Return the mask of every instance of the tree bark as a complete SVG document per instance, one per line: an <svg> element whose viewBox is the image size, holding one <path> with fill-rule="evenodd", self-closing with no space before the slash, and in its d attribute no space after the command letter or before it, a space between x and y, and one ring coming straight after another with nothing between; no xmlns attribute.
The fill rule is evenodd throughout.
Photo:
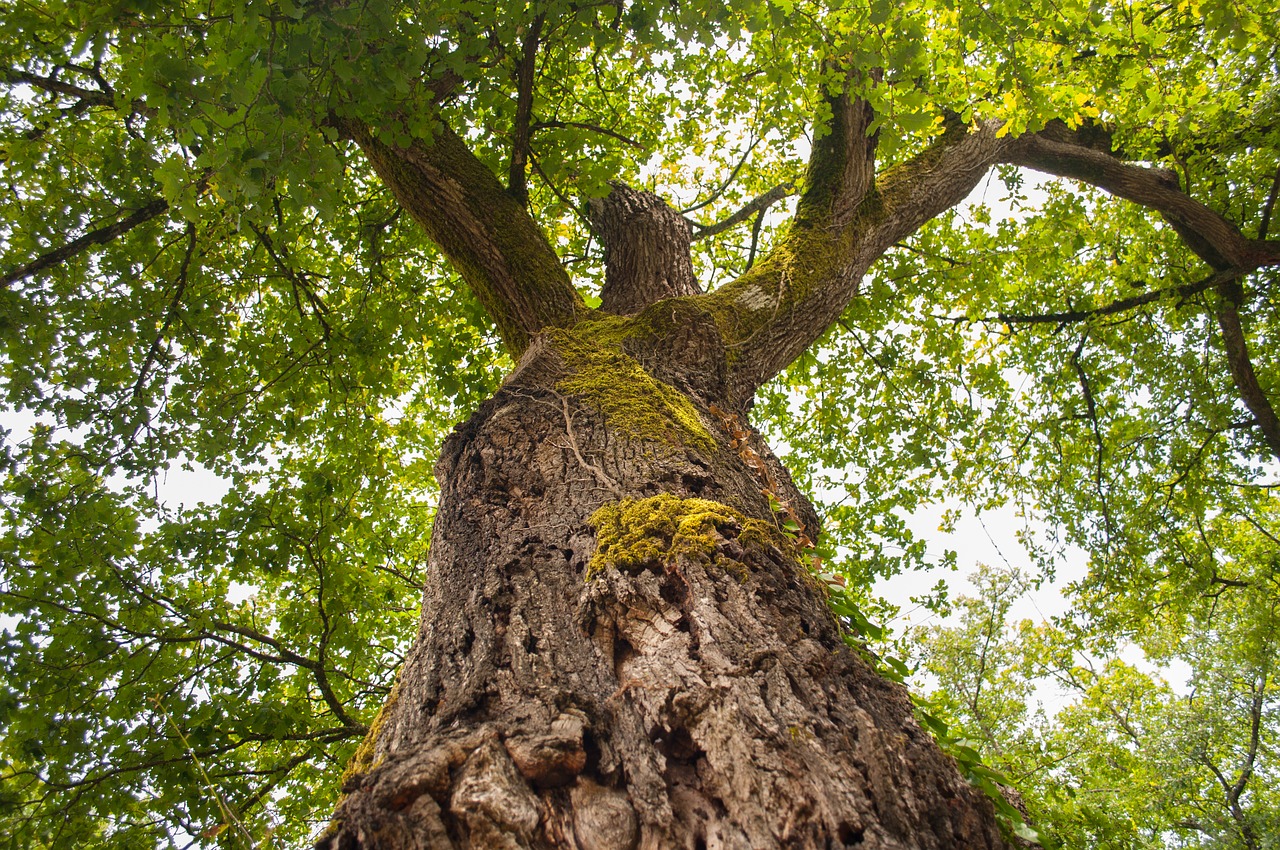
<svg viewBox="0 0 1280 850"><path fill-rule="evenodd" d="M709 316L672 314L680 302L667 301L630 318L608 318L537 336L502 390L448 439L436 472L441 488L420 631L392 695L351 768L333 825L318 846L328 848L581 848L1004 848L989 801L969 786L915 720L906 689L883 680L848 647L795 543L779 530L769 497L789 507L813 534L817 517L777 460L729 401L725 346ZM630 401L620 407L606 394L616 392Z"/></svg>
<svg viewBox="0 0 1280 850"><path fill-rule="evenodd" d="M702 293L695 276L689 251L693 230L688 222L656 195L636 190L623 184L615 184L607 197L590 200L588 207L592 225L605 246L606 279L601 292L601 309L620 315L630 315L661 299Z"/></svg>
<svg viewBox="0 0 1280 850"><path fill-rule="evenodd" d="M849 649L797 542L820 533L815 512L744 417L753 391L824 331L856 291L858 276L894 241L965 194L999 154L993 128L962 129L876 183L870 108L842 91L831 95L835 130L815 151L792 234L743 280L702 296L689 261L690 224L654 196L619 187L590 210L608 259L601 311L587 311L563 273L548 266L549 245L524 212L447 129L407 150L390 149L359 125L347 128L409 212L441 246L495 318L520 364L503 388L448 439L436 471L441 487L419 633L390 698L349 768L324 848L571 848L599 850L642 848L1005 848L990 801L968 785L916 721L908 695ZM801 523L799 534L783 533L782 518Z"/></svg>

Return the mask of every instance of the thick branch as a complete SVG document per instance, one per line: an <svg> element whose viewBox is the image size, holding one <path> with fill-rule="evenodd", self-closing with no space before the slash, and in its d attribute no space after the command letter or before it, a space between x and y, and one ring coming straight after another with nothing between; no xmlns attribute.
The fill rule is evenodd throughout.
<svg viewBox="0 0 1280 850"><path fill-rule="evenodd" d="M827 100L832 115L829 126L818 130L823 134L815 140L796 216L797 223L832 224L839 226L846 222L872 187L875 176L875 156L878 134L869 132L875 116L869 102L848 93L853 74L845 79L843 91L828 95Z"/></svg>
<svg viewBox="0 0 1280 850"><path fill-rule="evenodd" d="M1238 282L1221 284L1218 290L1220 296L1217 315L1231 375L1242 400L1253 415L1256 423L1273 455L1280 460L1280 422L1270 401L1256 377L1238 312L1238 305L1242 295L1241 288Z"/></svg>
<svg viewBox="0 0 1280 850"><path fill-rule="evenodd" d="M11 85L27 85L46 92L73 97L87 105L110 107L114 106L114 95L109 91L90 89L79 86L51 77L10 69L0 69L0 80Z"/></svg>
<svg viewBox="0 0 1280 850"><path fill-rule="evenodd" d="M1236 226L1208 207L1185 194L1178 185L1177 177L1171 172L1124 162L1109 151L1099 149L1097 135L1070 130L1056 121L1041 132L1023 137L1008 147L1003 161L1036 170L1089 183L1117 196L1156 210L1166 219L1193 251L1215 269L1234 268L1251 270L1266 265L1280 264L1280 241L1251 240L1243 236Z"/></svg>
<svg viewBox="0 0 1280 850"><path fill-rule="evenodd" d="M106 244L140 225L165 213L170 207L164 199L157 199L149 202L118 221L98 228L59 247L49 250L32 261L4 275L0 280L0 288L7 288L16 282L69 260L92 246Z"/></svg>
<svg viewBox="0 0 1280 850"><path fill-rule="evenodd" d="M569 325L586 309L543 232L522 205L506 191L490 170L475 157L462 138L445 126L438 127L431 142L415 141L406 149L381 141L372 129L356 121L338 119L337 127L359 145L382 180L386 183L402 207L417 221L467 282L498 327L509 350L517 357L526 349L531 336L545 327Z"/></svg>
<svg viewBox="0 0 1280 850"><path fill-rule="evenodd" d="M836 128L815 145L809 168L808 183L789 233L770 253L737 280L710 295L712 310L728 345L734 350L732 386L737 401L745 403L759 386L783 369L834 323L854 296L864 273L886 250L930 219L963 200L997 160L1006 140L997 139L995 122L970 129L955 126L927 150L872 181L874 141L851 133L870 114L841 95L833 105Z"/></svg>
<svg viewBox="0 0 1280 850"><path fill-rule="evenodd" d="M621 315L635 314L661 299L698 294L701 288L694 274L690 256L691 224L655 194L636 190L618 182L605 198L591 200L587 206L592 227L605 247L606 279L601 292L602 310Z"/></svg>

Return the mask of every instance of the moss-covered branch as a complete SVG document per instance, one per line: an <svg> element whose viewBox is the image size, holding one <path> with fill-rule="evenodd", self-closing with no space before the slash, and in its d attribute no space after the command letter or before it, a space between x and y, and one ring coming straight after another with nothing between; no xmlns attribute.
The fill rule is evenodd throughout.
<svg viewBox="0 0 1280 850"><path fill-rule="evenodd" d="M833 128L813 149L806 187L789 232L763 260L741 277L708 297L730 353L733 393L740 402L784 368L833 324L857 292L860 280L872 263L893 245L933 217L960 202L990 169L1005 142L996 138L995 126L954 127L916 157L875 177L873 173L874 142L866 136L870 112L843 94L833 98Z"/></svg>

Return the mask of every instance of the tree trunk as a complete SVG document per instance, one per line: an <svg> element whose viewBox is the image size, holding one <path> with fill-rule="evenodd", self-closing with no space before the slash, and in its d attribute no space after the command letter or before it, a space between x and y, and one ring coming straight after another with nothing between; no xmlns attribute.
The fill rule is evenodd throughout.
<svg viewBox="0 0 1280 850"><path fill-rule="evenodd" d="M504 387L448 439L436 473L443 488L434 531L420 632L391 697L349 771L333 825L319 846L329 848L828 848L1005 847L986 799L969 787L914 718L906 690L879 678L860 657L848 650L795 541L779 530L770 495L813 532L817 518L770 451L745 425L744 411L724 408L726 354L711 319L689 300L655 303L635 318L605 317L537 337Z"/></svg>

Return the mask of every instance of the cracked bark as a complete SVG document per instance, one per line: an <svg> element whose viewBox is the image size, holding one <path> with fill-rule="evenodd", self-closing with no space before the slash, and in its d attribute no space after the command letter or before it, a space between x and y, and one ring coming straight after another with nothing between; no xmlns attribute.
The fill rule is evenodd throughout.
<svg viewBox="0 0 1280 850"><path fill-rule="evenodd" d="M992 127L955 128L933 148L875 180L872 110L843 91L829 96L834 125L816 148L790 236L739 281L703 296L689 261L690 223L655 196L618 185L588 210L607 253L602 309L614 318L594 324L527 213L445 127L430 144L392 150L365 127L345 125L403 204L451 258L498 323L520 364L501 390L447 440L436 474L441 486L419 633L394 689L347 781L324 848L689 848L1005 848L990 801L966 783L917 722L905 688L885 681L843 643L839 627L794 543L759 531L777 527L771 497L816 537L818 517L767 446L744 424L751 393L826 330L857 290L857 278L888 246L967 194L1002 149ZM599 381L606 386L660 381L677 394L710 440L635 434L562 386L575 368L559 339L595 328L623 335L605 362L640 366ZM698 534L700 550L680 546L673 531L650 531L643 559L588 571L599 544L592 518L601 507L656 496L709 500L737 513Z"/></svg>
<svg viewBox="0 0 1280 850"><path fill-rule="evenodd" d="M704 297L663 300L698 292L688 261L689 224L654 197L619 187L593 211L610 259L604 306L635 331L621 344L627 355L689 402L715 446L628 433L582 398L560 390L570 368L551 336L533 334L512 377L446 443L436 474L441 487L419 633L357 772L349 777L324 848L577 848L584 850L759 848L1005 848L990 801L966 783L917 722L906 690L882 679L849 648L797 549L783 539L752 533L750 522L776 523L767 492L791 507L808 531L817 532L817 515L755 432L733 444L747 426L730 353L733 342ZM731 507L746 519L714 524L705 551L683 550L669 532L650 535L656 551L639 563L588 572L599 542L591 517L603 506L661 495L708 500Z"/></svg>
<svg viewBox="0 0 1280 850"><path fill-rule="evenodd" d="M589 201L588 210L593 228L605 245L606 280L601 292L602 310L619 315L631 315L664 298L700 294L701 288L694 275L689 249L692 238L691 224L654 194L636 190L623 184L615 184L606 197Z"/></svg>
<svg viewBox="0 0 1280 850"><path fill-rule="evenodd" d="M475 847L534 848L991 848L1004 846L987 800L965 783L916 722L905 689L884 681L844 645L824 600L795 554L724 523L713 532L714 552L692 555L672 550L631 568L587 572L598 542L589 517L604 504L662 494L708 499L732 506L748 517L772 520L760 471L745 464L703 396L690 396L718 446L712 451L622 436L595 411L554 389L565 368L551 347L535 344L504 388L449 438L436 473L444 488L435 526L420 631L377 736L372 769L350 780L335 819L339 828L321 843L328 848ZM749 438L779 490L812 528L813 511L757 436ZM662 353L682 347L657 338L636 353L673 386L686 359L669 363Z"/></svg>

